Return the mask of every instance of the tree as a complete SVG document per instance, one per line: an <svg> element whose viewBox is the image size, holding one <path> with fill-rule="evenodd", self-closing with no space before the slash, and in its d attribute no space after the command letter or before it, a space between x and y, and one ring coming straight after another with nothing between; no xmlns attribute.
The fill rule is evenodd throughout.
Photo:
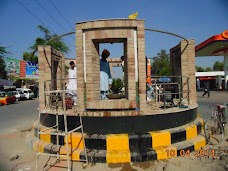
<svg viewBox="0 0 228 171"><path fill-rule="evenodd" d="M204 68L200 66L198 66L196 71L199 72L205 72Z"/></svg>
<svg viewBox="0 0 228 171"><path fill-rule="evenodd" d="M160 76L167 76L171 75L171 70L169 54L166 53L166 50L161 50L161 52L156 54L158 55L153 57L152 70L153 75Z"/></svg>
<svg viewBox="0 0 228 171"><path fill-rule="evenodd" d="M32 52L24 52L23 55L23 59L27 61L30 61L34 63L38 63L38 57L34 54L37 52L39 44L40 45L44 45L48 40L49 42L45 45L50 45L56 50L60 51L64 53L68 53L69 49L69 48L64 42L61 38L58 38L54 40L50 40L52 39L59 36L56 34L52 34L48 29L41 25L38 25L37 27L40 31L44 33L44 37L40 37L36 38L34 43L30 48L31 51L32 49Z"/></svg>
<svg viewBox="0 0 228 171"><path fill-rule="evenodd" d="M205 72L208 72L213 71L211 67L206 67L205 70Z"/></svg>
<svg viewBox="0 0 228 171"><path fill-rule="evenodd" d="M44 37L42 38L40 37L36 38L36 39L34 43L30 48L32 50L33 50L32 56L33 54L34 56L34 54L38 49L38 45L44 45L44 43L50 40L51 40L50 42L47 43L47 45L51 45L54 49L60 51L64 53L67 53L69 51L69 47L65 44L61 38L58 38L54 40L52 40L50 39L56 38L54 37L58 37L58 35L56 34L51 34L51 33L48 29L41 25L38 25L37 27L40 31L44 33Z"/></svg>
<svg viewBox="0 0 228 171"><path fill-rule="evenodd" d="M38 63L38 57L36 55L32 55L31 51L30 53L28 52L23 52L23 60L32 62L33 63Z"/></svg>
<svg viewBox="0 0 228 171"><path fill-rule="evenodd" d="M222 62L216 61L213 65L213 70L216 71L223 71L224 69L224 62Z"/></svg>
<svg viewBox="0 0 228 171"><path fill-rule="evenodd" d="M0 78L5 79L6 79L7 75L6 71L5 70L5 63L3 58L4 58L7 53L10 53L6 51L5 47L0 46Z"/></svg>

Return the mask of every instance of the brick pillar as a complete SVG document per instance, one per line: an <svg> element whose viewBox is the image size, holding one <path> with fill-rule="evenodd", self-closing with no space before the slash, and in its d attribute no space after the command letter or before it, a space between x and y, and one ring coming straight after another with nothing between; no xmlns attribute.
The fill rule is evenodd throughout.
<svg viewBox="0 0 228 171"><path fill-rule="evenodd" d="M42 110L43 110L45 105L44 101L44 82L47 80L51 80L51 46L46 46L45 49L44 47L45 51L44 53L43 46L39 46L38 49L38 53L39 61L38 65L39 69L39 102L39 109ZM49 82L46 84L49 90L49 85L47 85L51 82Z"/></svg>
<svg viewBox="0 0 228 171"><path fill-rule="evenodd" d="M137 36L138 42L138 63L139 83L139 95L140 105L140 109L144 114L143 110L144 112L146 108L146 64L145 47L145 34L144 21L138 21Z"/></svg>
<svg viewBox="0 0 228 171"><path fill-rule="evenodd" d="M84 69L83 52L83 35L82 26L81 24L77 24L76 27L76 47L77 65L77 92L79 108L79 112L83 115L84 109L85 108L84 101Z"/></svg>
<svg viewBox="0 0 228 171"><path fill-rule="evenodd" d="M181 64L182 76L186 76L189 77L189 88L190 92L189 96L190 100L190 104L197 104L196 86L195 69L195 40L188 40L189 44L186 49L187 42L184 40L182 40L181 43L181 52L183 52L181 56ZM183 97L185 97L187 96L188 86L184 86L183 91ZM185 81L183 78L182 82L184 83Z"/></svg>
<svg viewBox="0 0 228 171"><path fill-rule="evenodd" d="M189 43L187 47L187 42L183 39L179 44L171 49L170 50L170 57L172 72L173 76L182 76L182 78L176 78L172 80L175 82L182 83L183 87L184 88L180 91L183 91L183 98L187 97L188 98L189 96L190 104L197 104L196 87L195 68L195 41L193 40L188 40ZM187 81L187 76L189 79L189 81ZM188 90L190 91L188 95Z"/></svg>

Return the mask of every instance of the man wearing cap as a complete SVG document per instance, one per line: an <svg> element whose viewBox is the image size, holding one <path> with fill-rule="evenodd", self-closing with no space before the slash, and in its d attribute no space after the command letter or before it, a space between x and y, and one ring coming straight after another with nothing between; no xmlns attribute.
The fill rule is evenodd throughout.
<svg viewBox="0 0 228 171"><path fill-rule="evenodd" d="M112 82L112 78L111 75L109 62L107 60L108 56L109 58L110 52L108 50L104 49L101 56L100 65L100 98L103 99L107 99L106 95L108 94L108 91L111 86Z"/></svg>

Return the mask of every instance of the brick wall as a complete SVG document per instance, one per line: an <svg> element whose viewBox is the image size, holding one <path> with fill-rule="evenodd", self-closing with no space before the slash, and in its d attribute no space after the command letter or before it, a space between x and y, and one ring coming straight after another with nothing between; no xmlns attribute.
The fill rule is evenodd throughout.
<svg viewBox="0 0 228 171"><path fill-rule="evenodd" d="M124 44L124 54L126 58L125 65L126 72L125 79L127 99L131 101L136 99L135 69L134 42L134 30L138 31L137 32L138 60L138 69L139 85L140 107L141 111L146 105L146 85L145 81L146 77L145 64L145 53L144 30L144 20L118 19L114 19L112 20L103 20L84 22L76 24L76 43L78 78L78 88L77 92L80 106L80 112L83 112L86 107L84 101L84 96L86 95L86 101L88 101L90 105L88 106L95 106L91 102L96 103L96 107L99 106L101 110L104 104L99 104L100 90L99 69L100 71L99 60L99 43L110 43L110 41L116 41ZM86 59L85 63L86 67L86 94L84 92L84 66L83 43L85 43L85 51ZM85 42L83 42L83 32L85 36ZM107 106L109 105L107 101Z"/></svg>
<svg viewBox="0 0 228 171"><path fill-rule="evenodd" d="M179 44L171 49L170 48L171 62L172 72L174 76L182 76L182 78L177 79L173 80L177 82L182 82L182 85L185 85L182 90L183 92L183 97L185 97L189 98L190 102L190 104L197 104L196 89L195 70L195 41L193 40L188 40L188 44L189 42L188 46L186 40L182 40ZM188 82L186 77L190 78ZM190 92L187 91L190 90Z"/></svg>
<svg viewBox="0 0 228 171"><path fill-rule="evenodd" d="M40 110L43 110L45 106L44 89L45 81L47 90L52 90L51 81L50 81L56 74L56 78L57 80L56 85L57 89L63 89L62 85L62 81L58 80L59 79L64 79L65 77L65 63L63 54L51 48L51 46L45 46L44 50L42 45L38 47L39 63L38 62L39 70L39 106ZM53 60L58 60L56 58L60 59L59 60L57 69L56 67L56 72L52 71L51 69L53 64ZM48 100L48 98L45 99Z"/></svg>

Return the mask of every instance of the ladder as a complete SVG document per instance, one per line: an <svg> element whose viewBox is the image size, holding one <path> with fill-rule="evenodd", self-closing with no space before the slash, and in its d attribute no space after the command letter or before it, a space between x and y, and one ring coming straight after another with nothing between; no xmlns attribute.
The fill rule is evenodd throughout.
<svg viewBox="0 0 228 171"><path fill-rule="evenodd" d="M78 112L79 119L80 121L80 125L73 129L69 131L68 130L67 122L66 105L66 100L65 102L66 93L70 91L68 90L59 90L45 91L44 89L45 107L46 111L48 106L48 108L54 108L54 112L52 109L52 111L56 116L56 124L53 126L46 129L40 129L41 121L41 111L39 110L38 132L37 138L37 142L39 142L40 136L40 135L45 134L55 135L56 137L56 143L58 148L56 154L52 154L43 152L39 152L39 143L37 147L36 162L36 171L38 171L38 162L40 155L41 155L49 156L49 160L52 156L56 158L54 161L49 164L45 164L45 166L41 169L43 170L47 170L53 166L57 163L60 162L60 159L65 160L63 159L67 159L67 170L70 171L72 170L72 165L71 154L68 139L68 135L78 130L80 130L80 131L82 135L82 140L84 143L84 148L85 160L81 159L78 161L86 163L82 165L84 167L88 165L88 159L86 149L84 133L82 120L80 112ZM66 140L66 154L60 154L59 136L64 136ZM64 131L60 131L59 128L59 116L60 116L63 115L64 123ZM62 111L59 107L59 98L63 99L62 100ZM46 104L46 98L49 97L49 105ZM51 129L55 129L55 132L46 132ZM53 98L55 103L53 106ZM44 121L46 116L45 116L42 122Z"/></svg>

